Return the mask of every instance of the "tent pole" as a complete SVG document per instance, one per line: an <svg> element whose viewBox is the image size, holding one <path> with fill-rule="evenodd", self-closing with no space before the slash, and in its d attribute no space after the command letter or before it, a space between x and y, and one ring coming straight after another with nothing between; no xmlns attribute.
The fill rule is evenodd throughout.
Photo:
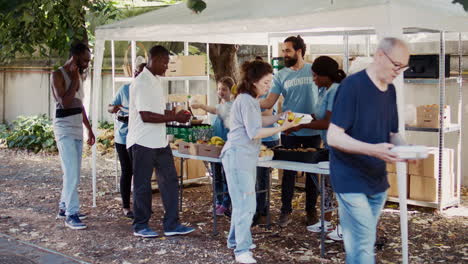
<svg viewBox="0 0 468 264"><path fill-rule="evenodd" d="M267 45L268 51L267 50L268 54L267 56L268 60L268 63L271 63L271 59L272 57L271 53L272 49L270 41L271 39L270 40L270 35L268 32L267 37L267 43L268 47Z"/></svg>
<svg viewBox="0 0 468 264"><path fill-rule="evenodd" d="M366 40L366 57L370 57L371 52L370 49L371 43L370 39L370 35L366 35L365 42Z"/></svg>
<svg viewBox="0 0 468 264"><path fill-rule="evenodd" d="M346 32L343 36L344 48L344 52L343 69L347 74L349 70L349 36Z"/></svg>
<svg viewBox="0 0 468 264"><path fill-rule="evenodd" d="M462 34L460 31L458 34L458 73L459 71L458 82L459 85L458 90L458 101L459 99L458 107L458 111L457 122L460 127L460 129L458 133L457 154L456 183L455 185L456 187L455 195L459 206L460 202L461 178L461 159L462 143L461 145L462 139L462 123L463 91L462 92L463 85L463 77L462 75L463 67L462 68L463 51Z"/></svg>
<svg viewBox="0 0 468 264"><path fill-rule="evenodd" d="M184 81L185 93L188 95L190 95L189 80L186 80ZM189 55L189 44L188 42L184 42L184 55L187 56Z"/></svg>
<svg viewBox="0 0 468 264"><path fill-rule="evenodd" d="M96 42L94 52L93 82L92 89L92 98L93 102L92 113L92 129L94 134L97 135L98 119L98 106L100 101L101 79L101 73L103 57L104 47L104 41L96 37ZM92 147L92 178L93 200L93 207L96 207L96 192L97 188L96 183L97 173L96 166L97 154L96 143Z"/></svg>
<svg viewBox="0 0 468 264"><path fill-rule="evenodd" d="M114 40L111 40L111 60L112 80L112 90L113 98L115 98L116 91L115 90L115 51ZM119 191L118 172L118 156L114 147L115 170L115 192L117 192ZM116 121L113 117L114 128L115 130L116 125Z"/></svg>
<svg viewBox="0 0 468 264"><path fill-rule="evenodd" d="M206 53L207 59L206 66L207 84L207 89L206 91L207 95L207 105L210 105L211 103L210 83L210 56L209 47L209 43L206 43Z"/></svg>
<svg viewBox="0 0 468 264"><path fill-rule="evenodd" d="M130 73L130 77L133 77L133 73L135 72L136 67L135 63L136 59L136 41L133 41L132 39L131 44L131 58L132 72Z"/></svg>

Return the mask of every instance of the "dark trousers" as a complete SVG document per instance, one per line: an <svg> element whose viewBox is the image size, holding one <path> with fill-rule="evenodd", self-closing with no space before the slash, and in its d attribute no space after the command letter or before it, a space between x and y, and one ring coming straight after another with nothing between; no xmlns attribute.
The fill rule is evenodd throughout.
<svg viewBox="0 0 468 264"><path fill-rule="evenodd" d="M267 189L269 185L270 175L270 168L258 167L257 168L257 169L256 191L266 190ZM267 213L266 195L266 191L261 193L257 193L256 196L257 205L256 210L256 214L265 216ZM279 144L279 140L275 140L277 141L272 141L262 142L262 144L269 148L275 147Z"/></svg>
<svg viewBox="0 0 468 264"><path fill-rule="evenodd" d="M211 166L213 174L215 187L217 195L216 199L216 203L217 205L221 205L226 208L229 208L231 204L231 200L228 192L228 188L225 176L223 167L221 163L211 163Z"/></svg>
<svg viewBox="0 0 468 264"><path fill-rule="evenodd" d="M132 175L133 174L132 167L132 162L130 156L130 150L127 150L126 145L117 143L115 143L115 147L119 157L121 169L120 186L120 191L122 200L122 204L123 208L130 209L130 197L131 193Z"/></svg>
<svg viewBox="0 0 468 264"><path fill-rule="evenodd" d="M281 195L282 201L281 213L292 213L292 200L294 192L295 180L297 173L296 171L291 171L285 170L283 174L282 185L282 191ZM314 136L291 136L281 135L281 141L282 145L288 148L296 148L301 147L308 148L310 147L315 148L319 148L321 140L320 135ZM306 194L306 212L313 212L315 209L317 198L319 193L317 188L311 178L310 174L307 172L306 179L306 184L305 188ZM312 174L313 178L317 175Z"/></svg>
<svg viewBox="0 0 468 264"><path fill-rule="evenodd" d="M134 190L133 194L134 214L133 228L136 232L148 227L148 222L151 216L152 198L151 179L154 167L156 169L158 184L165 212L163 223L164 231L174 230L179 223L178 199L179 198L177 173L174 164L172 152L169 146L162 148L158 148L152 149L136 144L131 147L134 172Z"/></svg>

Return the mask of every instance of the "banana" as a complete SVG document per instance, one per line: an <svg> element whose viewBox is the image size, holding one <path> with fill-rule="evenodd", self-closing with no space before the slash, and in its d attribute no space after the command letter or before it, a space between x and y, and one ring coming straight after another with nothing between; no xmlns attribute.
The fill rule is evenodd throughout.
<svg viewBox="0 0 468 264"><path fill-rule="evenodd" d="M302 115L301 117L297 117L294 119L294 123L297 124L300 122L303 117Z"/></svg>

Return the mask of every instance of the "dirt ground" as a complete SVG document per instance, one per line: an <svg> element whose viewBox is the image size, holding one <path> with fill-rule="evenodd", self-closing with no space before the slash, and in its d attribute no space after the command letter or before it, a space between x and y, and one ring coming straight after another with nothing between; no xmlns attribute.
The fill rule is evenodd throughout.
<svg viewBox="0 0 468 264"><path fill-rule="evenodd" d="M81 210L90 215L85 222L89 228L85 230L74 231L64 227L63 220L55 220L61 187L61 170L58 155L44 154L36 154L5 149L0 149L0 232L77 258L90 263L122 263L126 264L147 263L234 263L232 250L227 249L225 240L229 226L229 218L221 217L218 222L219 236L212 236L211 202L211 188L209 183L185 186L181 219L183 223L196 227L197 231L187 236L146 239L134 237L131 230L131 221L123 217L120 208L120 196L115 191L115 161L111 155L99 157L98 168L98 193L97 208L92 207L91 159L87 156L83 160L83 166L80 191ZM465 203L460 207L447 210L442 214L433 210L414 207L409 207L409 217L410 263L468 263L468 210ZM344 248L342 243L337 242L327 243L326 247L327 253L325 259L320 259L319 235L306 231L304 220L304 192L297 188L294 203L293 223L283 230L274 224L270 230L260 227L252 228L254 243L258 246L253 252L259 263L344 263ZM386 241L382 249L376 251L378 263L400 263L401 256L398 205L388 202L381 218L378 232L381 241ZM161 233L162 206L158 192L153 195L153 216L150 222L150 226ZM275 222L279 214L280 200L280 186L274 186L272 190L272 218ZM468 201L465 188L464 201Z"/></svg>

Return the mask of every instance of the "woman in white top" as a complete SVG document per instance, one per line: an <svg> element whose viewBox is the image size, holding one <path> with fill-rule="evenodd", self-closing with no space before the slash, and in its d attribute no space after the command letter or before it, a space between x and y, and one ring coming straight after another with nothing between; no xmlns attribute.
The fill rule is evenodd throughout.
<svg viewBox="0 0 468 264"><path fill-rule="evenodd" d="M242 77L237 96L231 109L230 120L230 130L228 134L228 140L222 151L221 158L225 171L232 204L232 213L230 230L227 243L229 248L233 248L236 261L240 263L257 263L249 249L254 248L250 230L254 214L256 210L256 194L255 190L256 178L256 166L260 149L261 139L286 130L295 126L294 122L285 121L282 126L265 128L280 119L280 114L262 117L258 98L267 93L271 86L272 80L272 67L267 63L261 61L245 62L242 67Z"/></svg>

